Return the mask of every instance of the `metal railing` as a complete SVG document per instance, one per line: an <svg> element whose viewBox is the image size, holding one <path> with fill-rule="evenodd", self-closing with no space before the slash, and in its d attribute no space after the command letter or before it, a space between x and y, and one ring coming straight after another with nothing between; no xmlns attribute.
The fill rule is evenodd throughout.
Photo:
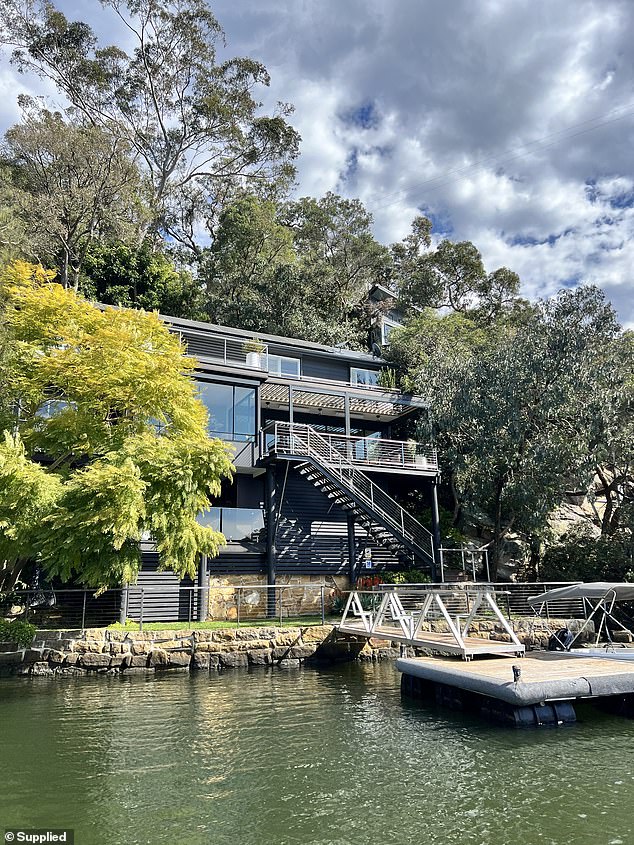
<svg viewBox="0 0 634 845"><path fill-rule="evenodd" d="M487 590L495 594L496 601L508 616L531 617L538 615L526 599L541 593L578 582L457 582L436 584L405 584L401 585L383 584L376 586L373 592L395 591L399 595L404 606L409 610L415 609L430 591L440 591L446 606L454 613L468 609L477 593ZM547 618L585 618L586 609L582 599L561 599L544 604L541 615Z"/></svg>
<svg viewBox="0 0 634 845"><path fill-rule="evenodd" d="M441 547L441 553L440 564L440 578L441 582L445 582L445 569L459 569L464 573L470 573L475 581L477 580L479 573L486 574L487 582L490 578L490 573L488 553L488 548L484 548L475 549L463 546L456 548Z"/></svg>
<svg viewBox="0 0 634 845"><path fill-rule="evenodd" d="M352 496L378 515L394 532L430 560L434 559L432 535L425 527L381 488L373 482L336 448L335 444L324 435L305 424L281 422L274 422L262 430L261 452L268 454L277 453L307 457L318 465L322 465L336 477L344 489L349 490Z"/></svg>
<svg viewBox="0 0 634 845"><path fill-rule="evenodd" d="M188 356L198 358L213 360L228 366L238 366L270 372L269 345L247 338L242 339L228 337L215 333L189 329L185 330L181 329L177 333L187 348ZM378 384L362 384L349 380L323 378L292 373L271 372L272 379L280 383L303 381L310 384L344 388L367 392L374 392L398 396L402 393L397 387L388 387Z"/></svg>
<svg viewBox="0 0 634 845"><path fill-rule="evenodd" d="M97 628L127 621L132 630L141 630L151 624L190 623L194 626L210 622L221 623L221 627L245 626L256 622L274 626L305 620L305 624L338 624L350 591L341 591L333 584L263 584L225 585L211 583L205 586L167 586L163 587L135 585L106 591L99 595L91 589L45 589L15 591L0 598L0 618L17 618L31 622L41 629L76 629ZM469 613L478 594L485 590L493 593L500 608L511 618L536 618L536 611L527 602L528 597L575 582L533 582L529 583L481 583L380 585L370 591L357 591L369 611L376 610L387 590L396 593L403 608L409 613L419 610L429 592L438 591L448 611L454 615ZM587 610L582 599L566 599L545 604L540 616L550 619L587 619Z"/></svg>
<svg viewBox="0 0 634 845"><path fill-rule="evenodd" d="M0 597L0 618L16 618L33 623L40 629L81 629L106 627L116 623L129 625L133 629L141 630L152 623L161 623L162 628L168 623L198 625L207 622L216 622L228 627L246 625L256 622L282 626L290 621L306 620L306 624L325 623L326 619L337 621L338 615L333 619L333 604L339 592L333 584L266 584L224 585L211 583L203 587L191 586L155 586L135 585L109 590L98 595L91 589L46 589L14 591L8 596Z"/></svg>
<svg viewBox="0 0 634 845"><path fill-rule="evenodd" d="M412 441L402 441L373 437L353 436L318 432L322 438L329 443L331 454L341 456L352 464L367 468L406 469L411 471L438 472L437 451L430 446Z"/></svg>

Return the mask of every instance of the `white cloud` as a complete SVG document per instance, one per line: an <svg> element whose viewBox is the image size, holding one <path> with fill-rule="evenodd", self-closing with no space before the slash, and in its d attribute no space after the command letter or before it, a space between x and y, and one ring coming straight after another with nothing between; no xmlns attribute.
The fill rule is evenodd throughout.
<svg viewBox="0 0 634 845"><path fill-rule="evenodd" d="M303 136L298 193L319 195L330 189L361 198L374 215L377 236L386 242L404 237L417 210L425 209L452 238L474 240L490 269L505 264L520 273L525 295L546 295L577 280L601 284L616 305L624 322L634 322L631 270L634 257L634 211L631 207L634 185L634 69L630 59L634 31L634 6L627 0L455 0L451 4L433 0L345 0L217 0L212 5L228 35L228 54L247 54L264 61L273 79L264 99L268 107L280 99L296 104L294 123ZM5 64L0 75L0 120L15 121L11 87L14 77ZM95 3L91 19L102 35L109 30L106 15ZM73 13L83 16L86 4L73 1ZM349 117L360 109L357 123Z"/></svg>

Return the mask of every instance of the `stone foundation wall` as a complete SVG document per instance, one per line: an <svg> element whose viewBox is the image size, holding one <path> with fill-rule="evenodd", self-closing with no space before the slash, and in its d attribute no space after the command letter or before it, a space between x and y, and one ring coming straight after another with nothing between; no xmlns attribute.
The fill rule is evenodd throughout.
<svg viewBox="0 0 634 845"><path fill-rule="evenodd" d="M236 621L239 613L240 620L253 620L266 618L267 605L266 574L248 574L244 575L226 574L216 574L209 577L208 619L226 621ZM289 619L299 616L312 615L317 616L321 615L322 588L326 613L329 611L336 592L349 590L349 579L344 576L300 575L279 575L276 580L276 587L289 587L276 593L276 614L279 618L279 603L281 594L281 619Z"/></svg>
<svg viewBox="0 0 634 845"><path fill-rule="evenodd" d="M89 673L110 674L151 673L157 671L209 671L255 666L298 666L306 661L371 660L393 659L401 655L400 643L374 637L368 640L339 634L331 624L300 627L274 627L230 628L214 630L158 631L135 632L115 629L88 629L84 631L38 631L30 648L12 652L10 644L0 644L0 673L37 676L75 676ZM575 631L581 627L581 620L538 620L517 620L514 625L519 638L527 647L544 648L552 631L565 627ZM498 623L486 621L474 625L473 635L497 641L509 641L509 636ZM439 622L431 624L431 630L444 631L447 623ZM410 657L422 652L407 647L404 652ZM584 634L585 639L593 638L590 626Z"/></svg>

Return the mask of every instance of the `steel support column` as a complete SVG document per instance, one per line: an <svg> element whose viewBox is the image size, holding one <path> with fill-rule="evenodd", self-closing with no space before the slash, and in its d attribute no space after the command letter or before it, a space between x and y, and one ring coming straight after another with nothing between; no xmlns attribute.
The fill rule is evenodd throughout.
<svg viewBox="0 0 634 845"><path fill-rule="evenodd" d="M356 560L356 545L355 522L355 517L353 513L349 512L347 514L347 528L348 550L349 577L351 590L355 586L357 577Z"/></svg>
<svg viewBox="0 0 634 845"><path fill-rule="evenodd" d="M267 467L266 472L265 495L266 529L266 535L267 539L266 548L267 583L272 586L276 584L276 548L275 544L277 523L276 498L275 463L270 463ZM275 616L276 612L275 589L269 589L267 597L267 616Z"/></svg>
<svg viewBox="0 0 634 845"><path fill-rule="evenodd" d="M433 554L433 562L431 574L433 583L439 580L440 575L443 571L443 565L440 523L437 489L438 482L435 478L431 483L432 515L432 532Z"/></svg>
<svg viewBox="0 0 634 845"><path fill-rule="evenodd" d="M200 558L198 576L198 585L197 596L198 600L197 613L199 621L206 621L208 613L209 589L209 579L207 569L207 561L208 559L206 554L202 554Z"/></svg>
<svg viewBox="0 0 634 845"><path fill-rule="evenodd" d="M348 393L345 393L344 398L344 404L345 426L345 432L346 436L350 436L351 430L350 407L350 397Z"/></svg>

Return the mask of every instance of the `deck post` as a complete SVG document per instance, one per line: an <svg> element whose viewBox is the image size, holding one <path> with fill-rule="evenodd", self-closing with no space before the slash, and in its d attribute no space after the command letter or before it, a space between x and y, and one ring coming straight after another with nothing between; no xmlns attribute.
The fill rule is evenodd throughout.
<svg viewBox="0 0 634 845"><path fill-rule="evenodd" d="M207 566L207 555L203 553L200 557L198 579L198 621L206 621L208 609L208 594L209 592Z"/></svg>
<svg viewBox="0 0 634 845"><path fill-rule="evenodd" d="M347 528L348 550L348 558L349 574L350 588L353 589L356 583L357 574L356 569L356 545L355 522L355 515L349 511L347 513Z"/></svg>
<svg viewBox="0 0 634 845"><path fill-rule="evenodd" d="M345 429L345 434L348 438L351 433L350 406L350 397L347 391L344 395L344 407Z"/></svg>
<svg viewBox="0 0 634 845"><path fill-rule="evenodd" d="M275 543L276 533L276 497L275 464L268 464L266 471L265 496L266 528L267 543L266 548L267 584L271 587L267 592L267 617L274 617L276 613L276 599L274 586L276 582L276 569L275 565L276 551Z"/></svg>
<svg viewBox="0 0 634 845"><path fill-rule="evenodd" d="M437 492L437 478L434 478L431 483L432 503L432 535L433 561L431 569L432 582L437 582L438 578L438 573L444 571L443 560L443 554L441 546L441 536L439 510Z"/></svg>

